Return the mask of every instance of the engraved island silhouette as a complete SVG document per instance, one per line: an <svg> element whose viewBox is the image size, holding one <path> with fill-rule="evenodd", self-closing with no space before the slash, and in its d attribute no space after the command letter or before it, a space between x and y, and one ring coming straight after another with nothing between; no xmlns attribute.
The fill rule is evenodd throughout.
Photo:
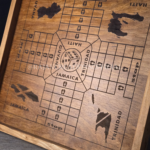
<svg viewBox="0 0 150 150"><path fill-rule="evenodd" d="M52 7L45 8L47 7L40 7L38 10L38 19L44 17L42 16L47 15L49 19L50 18L53 18L54 15L58 13L61 9L59 5L56 5L58 4L54 2L51 6Z"/></svg>
<svg viewBox="0 0 150 150"><path fill-rule="evenodd" d="M98 112L96 122L95 132L96 131L98 130L98 126L99 127L105 128L105 141L107 144L107 139L109 131L111 120L111 114L107 113L101 112L99 108L98 109L97 114Z"/></svg>
<svg viewBox="0 0 150 150"><path fill-rule="evenodd" d="M132 15L125 13L118 14L114 12L112 12L112 14L113 18L110 20L110 24L107 26L109 26L108 28L108 32L111 32L117 35L118 36L126 36L129 34L127 33L122 31L121 28L122 24L119 20L119 18L124 18L122 17L128 18L134 20L136 20L140 22L144 20L144 17L141 16L137 13L136 15ZM124 23L127 24L129 23L123 20Z"/></svg>
<svg viewBox="0 0 150 150"><path fill-rule="evenodd" d="M39 102L38 97L37 95L36 95L25 86L18 84L17 85L17 86L13 84L11 86L12 90L13 88L18 97L23 98L21 99L25 102L26 97L24 96L26 96L31 99L31 100L35 102ZM18 86L20 89L20 90L16 87Z"/></svg>
<svg viewBox="0 0 150 150"><path fill-rule="evenodd" d="M110 125L111 121L111 114L107 113L101 112L100 108L98 108L97 115L96 124L95 131L96 133L99 127L104 128L105 128L105 141L107 144L107 139L109 132ZM95 103L94 96L94 94L92 94L92 99L93 105Z"/></svg>

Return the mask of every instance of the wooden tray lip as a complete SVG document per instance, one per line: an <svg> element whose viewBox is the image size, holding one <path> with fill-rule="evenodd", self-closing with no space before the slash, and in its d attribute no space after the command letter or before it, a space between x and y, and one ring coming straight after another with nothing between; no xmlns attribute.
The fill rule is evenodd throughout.
<svg viewBox="0 0 150 150"><path fill-rule="evenodd" d="M140 150L141 148L142 141L145 129L147 119L149 111L150 105L150 97L149 99L150 95L150 72L149 72L146 85L144 94L141 107L139 116L136 130L134 137L133 143L132 146L132 150Z"/></svg>
<svg viewBox="0 0 150 150"><path fill-rule="evenodd" d="M19 131L5 125L1 124L0 125L0 131L7 134L17 138L23 140L27 142L38 146L49 150L68 150L68 148L65 148L52 143L44 140L40 138L32 136L32 135Z"/></svg>
<svg viewBox="0 0 150 150"><path fill-rule="evenodd" d="M150 94L150 73L149 73L143 99L140 112L137 126L132 145L132 150L140 150L141 145L144 132L144 130L146 123L148 113L150 104L150 98L149 100ZM35 137L27 133L21 132L23 131L18 131L12 128L2 124L0 124L0 131L15 137L21 139L25 141L41 147L50 150L68 150L65 148L63 148L59 146L49 142L45 141L40 138ZM19 0L12 0L6 23L5 29L3 35L2 41L0 47L0 67L3 59L3 55L5 50L6 44L8 37L9 32L11 25L12 20L15 8L17 1L21 1Z"/></svg>
<svg viewBox="0 0 150 150"><path fill-rule="evenodd" d="M1 65L4 53L7 40L9 32L9 31L11 24L14 12L17 1L18 0L12 0L9 11L6 23L5 28L2 39L0 47L0 67Z"/></svg>

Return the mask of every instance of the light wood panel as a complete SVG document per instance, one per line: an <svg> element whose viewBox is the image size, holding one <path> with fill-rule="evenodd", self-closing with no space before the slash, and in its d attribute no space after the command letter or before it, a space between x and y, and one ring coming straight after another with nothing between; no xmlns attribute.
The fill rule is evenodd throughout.
<svg viewBox="0 0 150 150"><path fill-rule="evenodd" d="M139 149L142 141L142 137L137 140L138 136L142 134L145 126L146 118L148 111L149 102L144 94L150 66L150 54L149 50L150 46L150 38L149 34L150 20L150 3L147 1L142 1L142 3L122 0L118 1L92 1L70 0L46 0L42 1L28 0L23 0L21 7L18 21L2 86L0 98L0 115L2 124L16 129L15 133L19 131L29 134L30 138L28 141L32 142L32 136L39 140L52 142L73 149L81 149L122 150ZM55 149L53 144L49 146ZM147 95L147 89L145 95Z"/></svg>
<svg viewBox="0 0 150 150"><path fill-rule="evenodd" d="M5 29L2 40L0 47L0 66L1 64L2 58L5 50L6 44L7 41L10 28L13 16L15 7L16 5L16 0L12 0L11 7L10 5L10 10L8 16L6 24Z"/></svg>

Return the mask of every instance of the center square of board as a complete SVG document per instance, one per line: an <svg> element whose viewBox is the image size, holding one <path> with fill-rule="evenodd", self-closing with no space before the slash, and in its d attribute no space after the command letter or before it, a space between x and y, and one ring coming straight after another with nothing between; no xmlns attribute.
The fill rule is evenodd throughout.
<svg viewBox="0 0 150 150"><path fill-rule="evenodd" d="M23 0L10 56L6 70L2 91L6 91L2 95L2 122L8 125L38 137L55 142L73 149L127 150L131 149L132 143L136 129L137 124L148 73L150 60L148 58L150 55L148 43L150 39L149 34L149 7L150 3L134 4L129 1L105 0L43 0Z"/></svg>

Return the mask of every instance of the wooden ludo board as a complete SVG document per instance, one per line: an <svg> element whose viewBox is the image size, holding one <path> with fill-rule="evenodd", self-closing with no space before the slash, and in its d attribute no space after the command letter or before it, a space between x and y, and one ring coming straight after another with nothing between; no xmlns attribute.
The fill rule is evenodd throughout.
<svg viewBox="0 0 150 150"><path fill-rule="evenodd" d="M90 0L86 1L82 0L23 0L11 50L1 91L0 104L0 122L10 127L38 138L47 141L62 145L72 149L97 150L95 149L106 150L130 150L132 147L139 116L146 84L148 73L150 69L150 25L150 2L146 1L112 0Z"/></svg>

